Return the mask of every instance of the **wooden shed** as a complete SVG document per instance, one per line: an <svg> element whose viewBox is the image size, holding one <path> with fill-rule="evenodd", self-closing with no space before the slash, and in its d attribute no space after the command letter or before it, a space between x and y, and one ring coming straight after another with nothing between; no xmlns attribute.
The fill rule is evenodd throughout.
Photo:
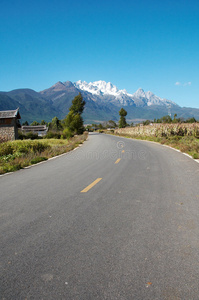
<svg viewBox="0 0 199 300"><path fill-rule="evenodd" d="M38 134L38 136L42 137L46 135L48 130L48 127L45 125L36 125L32 126L23 126L21 127L21 131L25 134L26 134L30 132L35 133L33 134Z"/></svg>
<svg viewBox="0 0 199 300"><path fill-rule="evenodd" d="M0 111L0 139L1 141L14 140L18 139L18 128L20 128L21 127L20 122L21 117L19 112L19 108L15 109L17 110Z"/></svg>

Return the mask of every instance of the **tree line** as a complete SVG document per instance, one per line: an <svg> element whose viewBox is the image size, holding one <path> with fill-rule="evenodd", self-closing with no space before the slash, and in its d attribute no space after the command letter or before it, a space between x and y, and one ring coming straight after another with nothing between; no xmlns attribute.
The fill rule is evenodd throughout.
<svg viewBox="0 0 199 300"><path fill-rule="evenodd" d="M83 133L84 132L84 128L82 114L85 106L85 102L80 92L72 101L72 104L70 108L69 107L69 112L63 120L60 120L56 117L53 118L51 122L47 123L44 119L40 122L34 121L30 124L31 126L42 125L47 125L49 130L46 136L47 138L51 138L53 137L58 138L62 137L65 138L69 138L75 135L78 135ZM27 121L22 124L23 125L29 125Z"/></svg>
<svg viewBox="0 0 199 300"><path fill-rule="evenodd" d="M118 127L120 128L124 128L128 126L134 126L133 122L129 125L126 121L127 111L123 108L120 109L119 112L120 119L118 124L112 120L107 121L109 122L105 122L104 121L105 125L101 124L95 124L89 125L85 128L83 122L82 114L84 110L85 104L86 104L80 92L72 101L72 105L69 109L69 112L63 120L60 120L56 117L53 118L51 122L47 123L44 119L40 123L36 121L32 122L30 125L34 126L37 125L47 125L49 129L46 137L49 138L54 137L58 138L62 137L65 138L69 138L75 135L82 134L86 128L89 131L100 129L109 128L114 128ZM182 118L177 118L177 114L175 114L173 119L168 115L158 119L150 120L146 120L141 123L144 125L148 125L152 123L183 123L181 122L189 123L193 123L198 121L193 117L186 120L180 119ZM21 125L29 125L27 121ZM136 124L139 125L141 124Z"/></svg>

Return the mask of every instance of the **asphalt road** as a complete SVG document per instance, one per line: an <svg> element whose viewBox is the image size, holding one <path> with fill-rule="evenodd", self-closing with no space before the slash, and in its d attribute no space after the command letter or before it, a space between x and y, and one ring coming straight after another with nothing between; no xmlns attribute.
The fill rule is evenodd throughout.
<svg viewBox="0 0 199 300"><path fill-rule="evenodd" d="M0 237L1 249L0 272L1 276L0 299L10 300L27 299L44 300L69 299L85 300L102 299L124 300L131 299L189 299L199 299L199 164L188 157L169 148L153 143L97 134L92 134L82 147L65 155L30 168L18 171L12 174L0 177Z"/></svg>

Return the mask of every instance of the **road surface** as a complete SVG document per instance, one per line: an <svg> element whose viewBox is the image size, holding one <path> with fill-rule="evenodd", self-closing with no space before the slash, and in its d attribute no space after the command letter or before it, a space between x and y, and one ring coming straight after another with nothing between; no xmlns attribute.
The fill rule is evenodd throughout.
<svg viewBox="0 0 199 300"><path fill-rule="evenodd" d="M99 134L91 134L83 146L67 154L27 169L0 177L0 223L1 259L0 270L1 276L0 299L10 300L25 299L45 300L66 299L88 300L99 299L123 300L140 299L199 299L199 164L182 154L158 144Z"/></svg>

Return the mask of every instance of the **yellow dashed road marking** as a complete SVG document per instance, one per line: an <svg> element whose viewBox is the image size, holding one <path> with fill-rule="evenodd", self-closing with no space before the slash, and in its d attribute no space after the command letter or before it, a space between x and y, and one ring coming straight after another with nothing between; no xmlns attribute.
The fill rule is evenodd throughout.
<svg viewBox="0 0 199 300"><path fill-rule="evenodd" d="M118 158L115 163L115 164L119 163L121 159L119 158Z"/></svg>
<svg viewBox="0 0 199 300"><path fill-rule="evenodd" d="M97 179L89 185L84 189L80 192L82 193L86 193L87 192L93 187L100 181L103 179L101 178L99 178Z"/></svg>

